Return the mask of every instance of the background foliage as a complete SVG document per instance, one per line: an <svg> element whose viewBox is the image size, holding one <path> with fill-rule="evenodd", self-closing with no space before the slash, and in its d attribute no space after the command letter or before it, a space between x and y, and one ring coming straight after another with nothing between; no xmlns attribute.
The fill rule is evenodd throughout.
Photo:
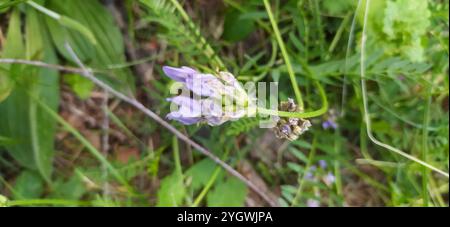
<svg viewBox="0 0 450 227"><path fill-rule="evenodd" d="M361 42L366 0L274 0L269 2L271 13L279 31L275 30L263 1L255 0L194 1L148 0L103 1L99 0L37 0L33 1L0 0L0 58L34 60L67 66L77 66L63 45L67 42L86 65L93 68L98 78L124 93L134 97L161 116L169 112L169 104L165 101L171 81L160 70L163 65L179 66L186 65L208 72L221 68L232 72L241 81L279 81L280 101L295 97L293 86L298 86L302 92L306 111L318 110L322 103L316 80L324 90L330 107L325 114L311 119L313 128L297 140L291 142L277 139L271 131L258 128L258 119L249 118L223 124L219 127L173 125L235 168L259 187L281 206L448 206L448 178L373 143L367 136L363 112L370 111L373 133L376 138L447 172L449 155L448 88L448 1L432 0L372 0L367 9L365 68L367 82L368 110L363 108L360 68ZM185 144L151 119L113 97L106 99L104 91L79 75L26 65L0 63L0 193L9 199L7 205L104 206L267 206L264 202L242 182ZM321 127L325 121L333 121L338 125L336 129ZM290 60L297 84L293 84L286 57ZM280 41L285 45L286 54L280 47Z"/></svg>

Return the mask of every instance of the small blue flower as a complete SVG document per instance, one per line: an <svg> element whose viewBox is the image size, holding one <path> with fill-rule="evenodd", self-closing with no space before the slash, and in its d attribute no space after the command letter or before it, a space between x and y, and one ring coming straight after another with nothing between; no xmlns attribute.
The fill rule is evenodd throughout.
<svg viewBox="0 0 450 227"><path fill-rule="evenodd" d="M314 172L316 171L317 167L314 165L312 165L306 173L305 175L305 179L309 180L313 180L314 178Z"/></svg>
<svg viewBox="0 0 450 227"><path fill-rule="evenodd" d="M323 129L330 129L328 128L336 129L338 128L338 124L336 122L338 117L336 111L334 109L330 109L327 115L326 121L322 122L322 125Z"/></svg>
<svg viewBox="0 0 450 227"><path fill-rule="evenodd" d="M323 177L323 179L326 185L330 186L330 185L334 183L336 179L334 175L332 175L334 174L330 172L329 171L327 175Z"/></svg>
<svg viewBox="0 0 450 227"><path fill-rule="evenodd" d="M319 162L318 162L320 167L323 169L326 169L327 167L327 162L324 160L319 160Z"/></svg>
<svg viewBox="0 0 450 227"><path fill-rule="evenodd" d="M314 176L312 172L310 171L308 171L305 176L305 179L309 180L313 180Z"/></svg>
<svg viewBox="0 0 450 227"><path fill-rule="evenodd" d="M312 199L308 199L307 202L307 206L310 207L318 207L320 206L320 202L318 200Z"/></svg>
<svg viewBox="0 0 450 227"><path fill-rule="evenodd" d="M337 129L338 126L337 126L336 122L335 122L331 120L327 120L323 122L322 125L323 129L328 129L330 128Z"/></svg>

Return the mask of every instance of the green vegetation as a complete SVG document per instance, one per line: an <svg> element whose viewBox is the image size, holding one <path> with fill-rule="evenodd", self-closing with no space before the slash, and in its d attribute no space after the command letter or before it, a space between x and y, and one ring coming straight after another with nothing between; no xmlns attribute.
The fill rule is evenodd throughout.
<svg viewBox="0 0 450 227"><path fill-rule="evenodd" d="M449 114L449 1L431 0L236 0L210 1L144 0L107 1L96 0L0 0L0 206L345 206L448 206ZM264 199L244 181L203 154L159 122L84 76L83 65L89 68L100 82L127 96L134 98L163 119L169 111L169 89L173 82L163 74L162 66L188 66L203 72L229 71L241 82L278 82L279 102L292 98L303 112L278 111L281 117L306 117L313 126L296 141L278 139L272 130L259 127L259 121L265 117L244 118L214 127L207 125L185 125L165 119L169 124L225 162L264 193ZM259 109L259 114L276 114L275 110Z"/></svg>

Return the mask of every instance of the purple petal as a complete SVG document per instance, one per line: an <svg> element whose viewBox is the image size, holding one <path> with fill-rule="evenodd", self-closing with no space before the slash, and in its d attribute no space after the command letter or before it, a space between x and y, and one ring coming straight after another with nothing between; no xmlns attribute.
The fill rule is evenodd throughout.
<svg viewBox="0 0 450 227"><path fill-rule="evenodd" d="M179 110L175 112L179 112L183 117L198 117L200 116L202 112L201 105L198 101L190 98L191 97L181 96L182 95L171 98L167 98L167 100L179 105Z"/></svg>
<svg viewBox="0 0 450 227"><path fill-rule="evenodd" d="M187 77L196 73L198 72L193 69L185 66L184 66L180 68L177 68L169 66L163 66L162 68L165 74L172 79L176 81L183 82L185 82Z"/></svg>
<svg viewBox="0 0 450 227"><path fill-rule="evenodd" d="M314 199L308 199L307 202L307 206L310 207L318 207L320 206L320 202Z"/></svg>
<svg viewBox="0 0 450 227"><path fill-rule="evenodd" d="M235 120L239 119L245 116L247 112L244 110L236 110L238 111L230 112L226 112L225 115L230 118L230 119Z"/></svg>
<svg viewBox="0 0 450 227"><path fill-rule="evenodd" d="M224 85L214 76L210 74L190 74L185 80L187 88L192 91L196 94L200 96L214 97L218 97L222 93L224 89Z"/></svg>
<svg viewBox="0 0 450 227"><path fill-rule="evenodd" d="M334 121L328 120L326 122L325 120L322 124L322 126L325 130L326 129L332 128L335 129L338 127L336 123Z"/></svg>
<svg viewBox="0 0 450 227"><path fill-rule="evenodd" d="M329 172L328 173L323 179L325 183L325 184L330 185L334 183L336 179L334 175L332 174L334 173Z"/></svg>
<svg viewBox="0 0 450 227"><path fill-rule="evenodd" d="M223 115L222 107L220 102L221 100L212 99L208 98L209 99L203 99L201 102L202 114L205 116L213 116L218 117Z"/></svg>
<svg viewBox="0 0 450 227"><path fill-rule="evenodd" d="M184 96L177 96L172 98L168 98L167 100L179 105L179 109L177 111L173 111L166 116L168 119L173 120L179 121L181 123L187 125L194 124L199 122L202 120L201 115L201 106L199 102L188 97Z"/></svg>
<svg viewBox="0 0 450 227"><path fill-rule="evenodd" d="M189 125L197 123L201 121L201 118L199 117L183 117L179 114L176 112L171 112L165 117L170 120L175 120L185 125Z"/></svg>
<svg viewBox="0 0 450 227"><path fill-rule="evenodd" d="M227 72L219 72L219 75L220 79L221 79L228 85L234 86L232 87L238 86L239 82L236 79L231 73Z"/></svg>
<svg viewBox="0 0 450 227"><path fill-rule="evenodd" d="M281 127L281 131L286 135L289 135L291 133L291 129L289 125L286 124Z"/></svg>
<svg viewBox="0 0 450 227"><path fill-rule="evenodd" d="M305 178L309 180L313 180L313 173L310 171L308 171L305 176Z"/></svg>
<svg viewBox="0 0 450 227"><path fill-rule="evenodd" d="M227 121L226 120L226 119L222 117L211 116L207 116L209 117L206 117L206 120L209 125L213 126L217 126L222 124Z"/></svg>
<svg viewBox="0 0 450 227"><path fill-rule="evenodd" d="M319 160L319 166L323 169L327 168L327 162L324 160Z"/></svg>

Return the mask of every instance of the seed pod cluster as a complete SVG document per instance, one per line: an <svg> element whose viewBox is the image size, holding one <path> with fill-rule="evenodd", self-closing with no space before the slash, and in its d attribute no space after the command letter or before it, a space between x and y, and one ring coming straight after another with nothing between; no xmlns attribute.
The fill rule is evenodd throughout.
<svg viewBox="0 0 450 227"><path fill-rule="evenodd" d="M311 127L310 121L305 119L289 117L289 118L283 117L278 119L277 124L273 129L277 138L282 138L287 139L291 141L295 140L306 131ZM281 111L294 112L303 112L295 103L290 97L287 102L281 102L279 108Z"/></svg>

